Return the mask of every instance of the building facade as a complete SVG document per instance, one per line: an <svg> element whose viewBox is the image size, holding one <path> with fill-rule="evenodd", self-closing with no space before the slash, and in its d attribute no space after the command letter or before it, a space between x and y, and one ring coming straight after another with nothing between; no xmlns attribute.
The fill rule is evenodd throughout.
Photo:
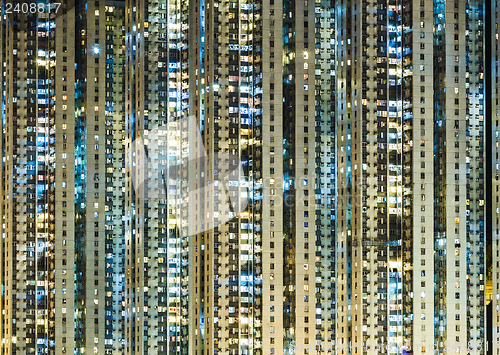
<svg viewBox="0 0 500 355"><path fill-rule="evenodd" d="M500 241L500 226L499 215L500 211L499 192L499 166L500 162L499 155L500 151L499 146L499 126L500 122L499 115L499 98L500 88L499 84L500 72L498 68L499 60L499 27L500 21L498 12L500 8L500 3L497 1L490 1L490 36L489 40L491 44L490 50L491 66L490 84L491 90L491 107L489 108L491 117L491 131L487 133L491 134L491 167L492 171L491 176L491 200L492 206L489 217L491 218L492 231L491 236L491 255L492 259L491 268L491 292L492 300L491 304L492 312L489 316L491 317L491 328L492 332L489 344L493 354L500 354L500 249L499 245Z"/></svg>
<svg viewBox="0 0 500 355"><path fill-rule="evenodd" d="M192 311L191 298L188 294L192 281L190 277L195 266L191 261L193 248L187 237L188 229L192 228L185 202L189 177L187 171L181 165L190 153L186 128L190 111L194 109L191 92L193 81L188 79L195 73L193 67L188 67L188 56L192 56L192 48L188 44L192 35L186 28L195 28L191 23L196 17L189 17L188 11L195 11L184 1L126 1L125 36L127 54L125 67L126 141L125 251L125 354L146 353L191 353L188 347L188 322L195 322L190 316Z"/></svg>
<svg viewBox="0 0 500 355"><path fill-rule="evenodd" d="M344 349L351 344L362 344L348 353L401 353L403 346L410 346L413 354L465 350L469 344L482 344L482 351L475 347L472 353L485 354L485 196L485 173L484 2L480 1L340 1L337 10L337 184L337 289L336 344Z"/></svg>
<svg viewBox="0 0 500 355"><path fill-rule="evenodd" d="M28 14L3 10L0 29L2 124L0 184L1 205L0 312L1 353L194 354L403 354L444 353L454 351L486 354L486 197L486 113L492 114L493 163L497 164L496 60L492 66L492 108L485 107L486 25L484 0L299 0L173 0L65 1L57 11ZM498 202L493 198L491 216L493 228L493 345L498 337ZM497 55L497 1L491 3L492 58ZM492 192L497 197L496 173L493 169Z"/></svg>
<svg viewBox="0 0 500 355"><path fill-rule="evenodd" d="M276 0L259 3L244 1L202 1L159 4L152 2L127 2L128 77L127 118L129 142L142 141L148 148L143 149L132 143L129 153L128 188L133 193L127 203L127 251L127 340L129 353L168 348L172 352L195 354L212 353L249 354L294 352L294 348L312 349L317 340L333 341L332 319L334 312L333 263L334 147L333 63L334 15L331 2L286 4ZM144 277L132 273L155 267L161 269L161 255L154 255L155 249L136 246L161 240L153 212L160 209L153 190L164 196L169 209L168 259L171 263L165 293L169 289L168 330L163 337L151 336L151 328L166 326L140 303L151 299L149 283L158 276ZM148 138L157 129L170 136L168 142L172 155L165 154ZM172 176L164 187L158 185L150 169L158 169L158 176ZM164 44L161 37L167 21L169 30ZM150 166L141 165L140 153L144 159ZM290 14L283 19L284 6ZM178 169L180 161L188 167ZM134 179L134 163L138 170Z"/></svg>
<svg viewBox="0 0 500 355"><path fill-rule="evenodd" d="M118 353L123 346L124 331L121 312L124 288L123 239L124 153L124 117L123 82L124 40L123 33L124 5L118 1L64 2L59 8L47 8L30 13L12 11L7 13L6 2L2 2L2 105L2 253L1 352L7 354L52 353Z"/></svg>

